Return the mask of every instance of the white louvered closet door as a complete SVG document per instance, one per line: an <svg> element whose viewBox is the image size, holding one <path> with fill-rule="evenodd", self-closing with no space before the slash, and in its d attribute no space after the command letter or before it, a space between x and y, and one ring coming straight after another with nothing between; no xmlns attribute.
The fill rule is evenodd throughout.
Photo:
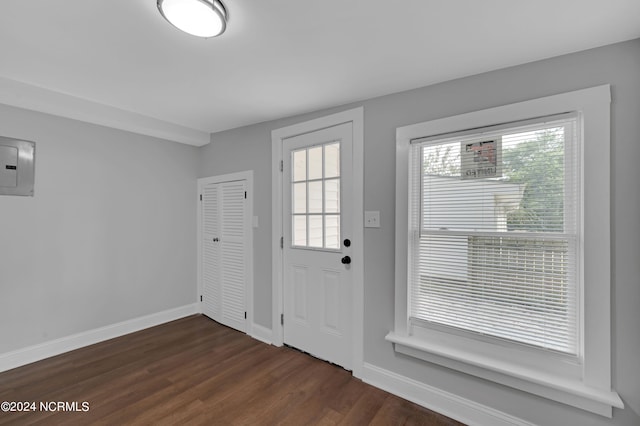
<svg viewBox="0 0 640 426"><path fill-rule="evenodd" d="M203 187L202 213L203 229L202 253L203 307L204 314L223 324L244 332L246 331L245 282L245 258L246 242L244 225L245 221L246 181L240 180L229 182L208 184Z"/></svg>
<svg viewBox="0 0 640 426"><path fill-rule="evenodd" d="M220 219L219 184L209 184L203 187L201 208L202 208L202 259L203 313L213 319L218 320L221 311L220 307L221 295L221 269L219 236L221 227Z"/></svg>

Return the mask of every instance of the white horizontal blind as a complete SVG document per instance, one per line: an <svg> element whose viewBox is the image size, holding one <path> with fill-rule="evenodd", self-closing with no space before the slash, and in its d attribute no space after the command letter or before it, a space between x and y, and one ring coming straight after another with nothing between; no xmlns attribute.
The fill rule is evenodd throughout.
<svg viewBox="0 0 640 426"><path fill-rule="evenodd" d="M507 340L574 355L579 351L578 269L579 189L578 170L577 117L566 115L414 141L411 150L410 205L410 292L409 314L411 322L418 326L434 325L452 327L476 334Z"/></svg>

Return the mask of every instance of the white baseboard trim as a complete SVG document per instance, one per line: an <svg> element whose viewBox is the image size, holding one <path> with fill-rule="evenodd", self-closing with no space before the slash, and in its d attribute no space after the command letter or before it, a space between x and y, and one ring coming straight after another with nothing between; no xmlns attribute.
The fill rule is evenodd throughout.
<svg viewBox="0 0 640 426"><path fill-rule="evenodd" d="M253 322L251 332L251 337L258 340L271 345L272 343L272 338L273 334L271 329L265 327Z"/></svg>
<svg viewBox="0 0 640 426"><path fill-rule="evenodd" d="M178 319L191 315L200 313L200 303L196 303L140 317L57 339L10 352L0 354L0 372L5 371L70 351L131 333Z"/></svg>
<svg viewBox="0 0 640 426"><path fill-rule="evenodd" d="M531 423L505 413L453 394L365 362L363 370L362 380L367 383L429 409L466 424L481 426L536 426Z"/></svg>

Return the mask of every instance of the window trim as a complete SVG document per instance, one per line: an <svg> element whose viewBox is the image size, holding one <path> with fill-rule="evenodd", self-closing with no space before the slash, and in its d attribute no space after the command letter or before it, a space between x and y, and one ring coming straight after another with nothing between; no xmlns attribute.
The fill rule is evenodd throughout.
<svg viewBox="0 0 640 426"><path fill-rule="evenodd" d="M608 417L612 417L612 407L623 408L624 404L617 393L611 389L610 218L610 112L611 92L609 84L468 113L396 128L396 192L395 319L394 330L386 336L397 352L460 371ZM412 140L467 130L575 111L582 115L580 177L583 204L580 230L583 258L579 263L583 283L579 309L583 310L582 337L582 362L576 368L568 368L566 375L559 375L557 371L540 372L538 361L532 363L533 353L525 348L517 348L523 357L501 357L497 355L505 349L501 346L441 331L421 329L418 334L413 331L408 320L408 243L410 238L408 202L409 180L409 147Z"/></svg>

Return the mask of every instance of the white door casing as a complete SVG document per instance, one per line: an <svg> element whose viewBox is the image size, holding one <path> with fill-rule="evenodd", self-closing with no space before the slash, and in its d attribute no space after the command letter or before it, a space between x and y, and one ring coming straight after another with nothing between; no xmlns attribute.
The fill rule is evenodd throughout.
<svg viewBox="0 0 640 426"><path fill-rule="evenodd" d="M295 329L290 330L282 325L285 309L285 258L296 261L295 256L300 250L289 250L285 256L285 249L280 246L282 236L284 248L292 241L291 230L285 207L291 204L291 181L284 177L284 162L286 155L283 148L288 139L349 123L353 148L350 164L346 164L343 159L342 169L352 171L351 183L343 191L350 192L351 212L342 212L342 234L339 238L340 250L305 250L331 258L324 269L318 272L307 271L307 276L314 280L332 285L334 289L341 288L340 280L346 279L350 281L350 291L345 296L345 306L351 318L344 323L349 330L344 334L349 336L344 356L349 360L339 363L352 370L355 377L361 377L363 365L363 172L363 108L360 107L272 131L272 162L273 166L272 183L273 204L272 209L272 230L273 234L272 269L273 294L272 313L272 344L279 346L285 343L285 328L288 344L291 335L296 333ZM330 311L318 307L312 308L329 319L334 318L323 331L331 332L336 326L335 319L339 317L334 305L324 305ZM289 268L290 273L304 274L303 262L298 262L296 268ZM348 252L341 253L344 238L348 238L352 241ZM348 269L340 261L346 254L353 260ZM351 236L347 236L344 231L350 227ZM316 353L319 357L331 360L328 356ZM341 274L336 275L336 271L347 271L347 275ZM295 293L291 292L288 297L295 297ZM285 205L285 196L289 201ZM289 311L294 315L296 311Z"/></svg>
<svg viewBox="0 0 640 426"><path fill-rule="evenodd" d="M351 345L352 278L350 262L351 248L344 240L351 238L351 222L340 218L351 218L352 184L352 122L288 138L283 141L283 202L284 334L284 343L303 350L317 357L339 365L350 371L352 362Z"/></svg>
<svg viewBox="0 0 640 426"><path fill-rule="evenodd" d="M252 200L251 196L252 172L243 172L228 175L199 179L198 184L199 203L198 216L198 277L203 313L216 321L241 331L250 333L253 316L252 307L253 266L252 253Z"/></svg>

